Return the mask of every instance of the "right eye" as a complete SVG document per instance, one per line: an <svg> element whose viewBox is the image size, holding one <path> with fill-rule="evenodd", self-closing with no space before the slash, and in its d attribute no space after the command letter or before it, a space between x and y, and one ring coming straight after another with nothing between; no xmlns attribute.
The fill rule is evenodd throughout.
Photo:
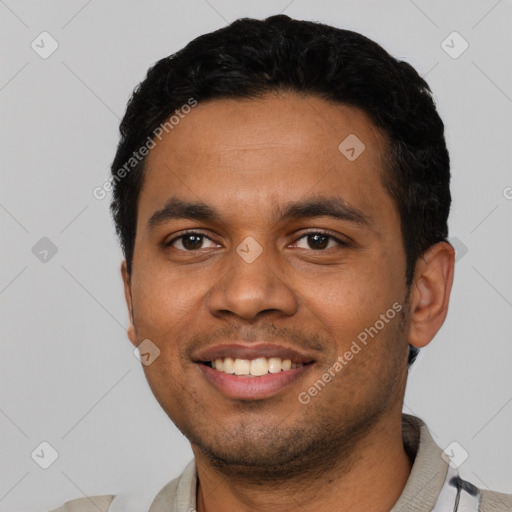
<svg viewBox="0 0 512 512"><path fill-rule="evenodd" d="M205 241L209 241L212 245L209 247L214 247L218 245L212 239L201 233L193 231L189 231L179 236L174 238L166 244L167 248L169 245L178 250L189 252L197 251L204 248L202 246Z"/></svg>

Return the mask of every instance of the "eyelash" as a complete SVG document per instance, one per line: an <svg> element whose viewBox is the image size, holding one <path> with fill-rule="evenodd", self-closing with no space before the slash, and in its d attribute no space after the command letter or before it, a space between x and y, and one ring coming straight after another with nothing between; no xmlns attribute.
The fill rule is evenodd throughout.
<svg viewBox="0 0 512 512"><path fill-rule="evenodd" d="M309 236L317 234L327 237L331 240L333 240L341 246L346 247L350 245L348 243L333 235L330 232L319 230L303 233L295 242ZM168 242L163 243L165 248L171 247L173 243L179 240L184 238L188 235L195 235L200 236L209 240L212 242L218 243L210 237L199 231L189 230L174 238ZM191 250L175 249L180 251L190 253L192 254L201 250L199 249L195 251ZM322 252L328 249L320 249L315 251L314 249L309 249L315 252Z"/></svg>

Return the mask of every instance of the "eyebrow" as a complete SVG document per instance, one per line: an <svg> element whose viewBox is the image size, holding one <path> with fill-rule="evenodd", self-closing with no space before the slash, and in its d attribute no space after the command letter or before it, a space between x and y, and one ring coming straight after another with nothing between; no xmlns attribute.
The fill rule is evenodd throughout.
<svg viewBox="0 0 512 512"><path fill-rule="evenodd" d="M350 205L340 197L316 197L303 201L289 202L283 207L275 207L273 214L276 222L306 218L326 216L364 226L371 226L371 219L360 210ZM190 202L173 197L168 200L163 208L154 212L147 223L147 228L150 232L167 221L175 219L187 219L205 221L222 221L222 216L218 211L203 202Z"/></svg>
<svg viewBox="0 0 512 512"><path fill-rule="evenodd" d="M316 197L307 200L287 203L282 210L279 206L275 210L275 214L276 220L296 220L304 218L326 216L360 225L369 226L371 225L370 217L365 214L360 210L350 205L340 197Z"/></svg>

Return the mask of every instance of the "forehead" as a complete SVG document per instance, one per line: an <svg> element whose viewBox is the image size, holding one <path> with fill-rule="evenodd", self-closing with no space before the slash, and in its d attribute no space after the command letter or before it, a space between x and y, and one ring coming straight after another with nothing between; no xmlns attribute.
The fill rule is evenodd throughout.
<svg viewBox="0 0 512 512"><path fill-rule="evenodd" d="M382 186L381 179L383 171L382 154L385 149L385 138L364 112L354 107L329 102L313 96L302 97L293 93L270 95L256 99L224 99L200 103L156 143L147 156L143 187L139 199L139 220L147 219L155 208L162 207L171 196L210 204L220 210L224 209L235 216L240 213L235 206L244 205L244 213L262 214L267 209L273 212L279 204L315 195L338 195L348 202L370 211L383 201L391 208L390 200Z"/></svg>

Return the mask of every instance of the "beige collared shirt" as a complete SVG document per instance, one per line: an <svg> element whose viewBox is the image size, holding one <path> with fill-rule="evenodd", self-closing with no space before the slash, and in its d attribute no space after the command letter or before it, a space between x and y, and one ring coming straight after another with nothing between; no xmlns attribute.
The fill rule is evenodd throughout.
<svg viewBox="0 0 512 512"><path fill-rule="evenodd" d="M400 497L390 512L505 512L512 511L512 495L482 490L461 478L455 468L451 467L445 459L449 460L433 440L425 424L419 418L403 414L402 431L405 449L415 460L408 480ZM194 459L192 460L179 477L171 481L157 494L148 512L192 512L196 510L197 473ZM61 507L50 512L108 512L111 502L115 499L115 494L77 499L67 502Z"/></svg>

